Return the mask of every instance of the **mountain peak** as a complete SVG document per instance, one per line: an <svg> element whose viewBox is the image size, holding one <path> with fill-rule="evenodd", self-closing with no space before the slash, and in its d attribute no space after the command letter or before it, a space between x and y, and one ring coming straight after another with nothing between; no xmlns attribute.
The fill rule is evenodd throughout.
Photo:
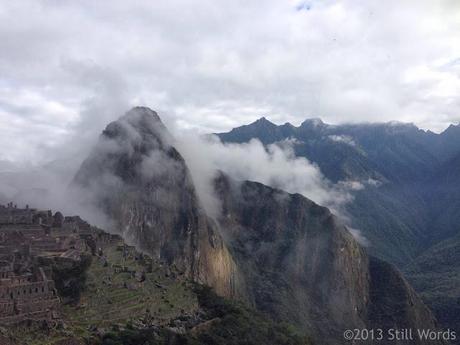
<svg viewBox="0 0 460 345"><path fill-rule="evenodd" d="M157 113L153 110L148 107L144 106L136 106L132 108L125 114L132 116L137 114L141 114L145 116L151 116L155 117L159 119L159 117Z"/></svg>
<svg viewBox="0 0 460 345"><path fill-rule="evenodd" d="M266 126L276 126L276 124L275 124L270 121L265 117L264 116L260 118L252 123L251 125Z"/></svg>
<svg viewBox="0 0 460 345"><path fill-rule="evenodd" d="M175 267L191 279L214 287L219 294L231 295L236 290L231 288L233 269L233 263L229 253L224 246L215 224L209 220L200 203L186 162L173 145L171 136L157 114L149 108L137 107L132 109L120 118L107 126L89 157L83 162L74 179L73 185L84 198L83 202L101 213L109 222L112 230L121 235L140 250ZM220 267L216 262L223 263Z"/></svg>
<svg viewBox="0 0 460 345"><path fill-rule="evenodd" d="M406 122L395 120L387 122L386 121L385 125L391 127L409 128L419 128L412 122Z"/></svg>
<svg viewBox="0 0 460 345"><path fill-rule="evenodd" d="M113 139L117 138L121 140L126 140L132 142L141 142L147 140L153 140L162 142L166 144L172 141L170 139L171 136L165 126L156 112L149 108L137 106L127 112L117 120L110 123L103 132L103 136Z"/></svg>
<svg viewBox="0 0 460 345"><path fill-rule="evenodd" d="M440 134L447 134L456 132L460 130L460 124L454 125L455 124L450 124L449 127L448 127Z"/></svg>
<svg viewBox="0 0 460 345"><path fill-rule="evenodd" d="M141 106L136 106L131 109L122 116L119 120L128 122L134 126L144 125L148 123L159 123L163 124L161 120L157 113L151 109L147 107Z"/></svg>
<svg viewBox="0 0 460 345"><path fill-rule="evenodd" d="M306 119L306 120L302 122L300 127L314 127L312 128L322 127L326 125L320 118L309 118L311 119Z"/></svg>

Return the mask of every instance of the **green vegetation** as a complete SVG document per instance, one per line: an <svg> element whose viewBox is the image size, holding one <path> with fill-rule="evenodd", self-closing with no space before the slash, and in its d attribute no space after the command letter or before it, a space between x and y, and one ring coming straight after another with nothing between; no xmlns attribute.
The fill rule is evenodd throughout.
<svg viewBox="0 0 460 345"><path fill-rule="evenodd" d="M57 325L32 325L28 324L16 326L7 333L20 344L37 345L52 344L58 340L73 337L89 341L113 328L117 328L128 323L164 325L171 319L185 313L192 313L198 309L198 303L196 295L193 290L193 284L182 277L180 273L148 258L132 251L125 255L121 246L111 244L103 249L103 258L95 256L88 260L85 253L83 258L86 269L84 276L79 271L78 275L86 283L80 294L80 300L75 304L73 300L62 306L61 315L63 322Z"/></svg>
<svg viewBox="0 0 460 345"><path fill-rule="evenodd" d="M155 265L155 269L148 273L145 261L132 258L124 258L121 250L111 247L103 250L108 262L96 258L88 271L86 289L83 293L78 307L67 305L64 309L64 316L80 335L88 335L88 329L105 329L115 324L120 324L141 319L145 322L153 322L161 324L185 311L194 311L197 307L197 302L189 283L182 279L175 278L159 265ZM139 282L139 276L140 272L145 272L145 281ZM111 268L112 264L116 268Z"/></svg>
<svg viewBox="0 0 460 345"><path fill-rule="evenodd" d="M460 234L436 245L419 257L405 269L406 276L419 293L422 298L429 306L433 311L438 320L445 328L449 328L460 332L460 286L458 283L460 280Z"/></svg>
<svg viewBox="0 0 460 345"><path fill-rule="evenodd" d="M197 345L201 344L218 345L257 345L261 344L284 345L307 345L313 343L306 337L301 335L292 327L288 325L277 324L258 313L239 303L228 300L218 296L208 287L196 286L194 290L197 294L200 306L205 312L204 321L184 334L175 334L164 328L136 329L129 325L124 330L117 332L110 332L104 335L99 345L135 345L139 344L152 345L156 344L181 345Z"/></svg>

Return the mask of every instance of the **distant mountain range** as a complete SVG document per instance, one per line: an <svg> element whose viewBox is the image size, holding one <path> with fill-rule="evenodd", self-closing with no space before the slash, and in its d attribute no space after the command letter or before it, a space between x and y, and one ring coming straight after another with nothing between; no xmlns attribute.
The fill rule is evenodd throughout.
<svg viewBox="0 0 460 345"><path fill-rule="evenodd" d="M157 114L148 108L137 107L131 110L123 117L107 126L90 156L85 160L75 177L73 186L91 191L90 202L112 220L112 228L144 252L178 269L191 279L212 286L219 294L244 301L279 322L287 322L303 333L311 335L316 344L344 344L343 333L346 329L363 328L394 328L437 329L437 324L432 314L403 277L392 265L372 256L358 243L343 224L326 208L318 205L299 194L291 194L253 181L235 181L222 172L214 180L212 186L223 210L217 218L210 218L202 206L186 163ZM328 174L336 174L335 180L354 174L355 168L360 167L360 178L373 179L389 184L388 179L374 166L367 166L368 160L360 148L330 137L337 134L327 132L327 126L318 121L308 121L302 127L307 133L319 131L311 146L308 134L299 139L298 149L320 151L332 146L345 163L349 152L351 167L347 170L330 159ZM279 127L263 119L253 124L220 136L227 141L233 138L239 142L248 140L255 132L265 144L289 138L299 129L289 125ZM428 343L415 339L413 344ZM240 130L245 135L238 139Z"/></svg>
<svg viewBox="0 0 460 345"><path fill-rule="evenodd" d="M407 276L446 327L460 328L460 129L460 125L452 125L440 134L422 130L411 124L397 122L360 124L328 125L318 119L305 120L298 128L290 124L276 125L263 117L251 124L235 128L229 132L216 134L222 141L228 143L242 143L256 138L266 145L290 139L296 156L304 157L317 164L325 176L333 182L350 180L363 182L365 188L353 192L354 200L346 206L353 228L358 228L371 243L367 250L374 255L397 265Z"/></svg>

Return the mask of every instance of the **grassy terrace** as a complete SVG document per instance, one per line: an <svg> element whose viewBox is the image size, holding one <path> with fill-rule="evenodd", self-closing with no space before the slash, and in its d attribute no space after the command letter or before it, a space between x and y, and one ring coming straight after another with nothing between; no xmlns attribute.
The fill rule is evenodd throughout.
<svg viewBox="0 0 460 345"><path fill-rule="evenodd" d="M115 323L120 323L124 324L128 321L134 321L140 318L152 318L157 322L166 321L173 317L180 315L182 311L191 311L197 307L197 301L195 295L188 286L186 281L167 277L165 271L160 266L154 267L152 274L147 272L145 281L141 282L129 272L114 273L113 264L126 267L131 271L145 271L145 267L133 259L123 259L123 252L112 247L104 249L104 253L107 258L108 266L104 267L103 261L95 258L88 273L87 288L82 295L81 301L78 307L64 306L64 317L80 335L87 334L89 328L93 327L104 328Z"/></svg>
<svg viewBox="0 0 460 345"><path fill-rule="evenodd" d="M80 303L76 305L62 305L62 315L65 325L64 329L48 332L37 332L26 327L17 329L13 332L17 338L29 345L50 344L62 338L72 335L83 338L89 337L93 332L110 330L113 325L124 325L128 322L136 323L140 320L157 324L165 324L172 318L176 317L185 312L190 312L198 308L197 298L190 284L177 273L169 272L158 263L153 263L150 274L145 263L128 255L124 257L122 250L113 244L104 248L103 251L106 261L98 257L94 256L87 274L86 288L82 293ZM133 272L146 272L144 281L139 281L139 275L135 276ZM123 272L123 266L129 272Z"/></svg>

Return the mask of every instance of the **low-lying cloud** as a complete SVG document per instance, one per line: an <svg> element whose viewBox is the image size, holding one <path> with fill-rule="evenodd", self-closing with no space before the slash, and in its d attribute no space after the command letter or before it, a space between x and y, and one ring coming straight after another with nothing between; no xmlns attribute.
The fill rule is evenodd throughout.
<svg viewBox="0 0 460 345"><path fill-rule="evenodd" d="M259 141L254 139L247 143L237 144L224 144L215 136L201 136L194 132L175 131L175 140L168 137L167 143L171 140L184 157L189 168L199 197L204 208L211 217L218 218L221 212L221 205L214 193L213 180L221 170L237 181L249 180L259 182L292 193L299 193L319 204L328 207L347 223L345 205L353 200L352 192L360 190L371 184L366 181L341 181L335 184L326 179L317 166L305 158L296 157L292 148L295 142L288 140L265 146ZM14 201L20 205L30 204L31 206L62 211L66 214L78 214L94 224L103 227L109 224L103 213L91 204L95 194L99 197L115 186L123 182L110 171L107 177L86 189L68 188L81 164L81 159L73 159L65 156L43 166L23 165L6 162L0 163L0 202ZM175 173L178 167L160 151L151 151L139 165L139 174L147 180L151 178ZM139 140L139 133L123 119L119 125L127 137L120 142L106 141L99 141L98 149L102 150L101 155L123 152L128 154L132 150L131 143ZM367 242L357 230L352 230L352 234L363 243ZM87 151L87 145L81 145L80 151ZM95 142L95 138L87 138ZM93 150L93 154L99 154Z"/></svg>
<svg viewBox="0 0 460 345"><path fill-rule="evenodd" d="M249 180L258 182L293 193L299 193L321 205L331 208L338 215L344 216L344 205L352 200L351 191L364 188L361 183L354 181L349 181L333 184L323 176L318 166L303 158L296 157L292 149L292 142L286 141L270 145L266 147L259 141L254 139L247 143L237 144L221 143L217 137L213 136L204 137L191 134L180 136L177 143L179 150L184 156L190 169L202 201L207 211L213 216L219 214L219 204L213 196L212 181L219 170L223 171L236 180Z"/></svg>
<svg viewBox="0 0 460 345"><path fill-rule="evenodd" d="M11 200L20 207L27 205L31 207L43 209L50 209L54 211L60 211L67 215L80 215L94 225L104 227L108 222L104 214L81 201L89 198L88 191L85 191L69 188L71 180L73 179L77 166L67 166L58 162L41 166L33 165L14 165L9 162L6 164L0 164L0 203L5 204Z"/></svg>
<svg viewBox="0 0 460 345"><path fill-rule="evenodd" d="M351 146L356 146L356 144L352 137L347 135L330 135L328 138L333 141L335 142L347 144Z"/></svg>

